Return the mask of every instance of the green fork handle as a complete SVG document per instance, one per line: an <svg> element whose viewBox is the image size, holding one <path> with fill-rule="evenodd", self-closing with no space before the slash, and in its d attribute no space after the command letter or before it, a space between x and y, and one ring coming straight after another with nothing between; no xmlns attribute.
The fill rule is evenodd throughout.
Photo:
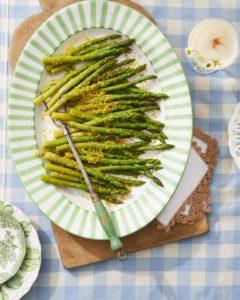
<svg viewBox="0 0 240 300"><path fill-rule="evenodd" d="M110 216L109 213L101 201L98 201L94 202L94 205L96 212L101 224L109 239L111 248L113 252L114 251L119 250L123 245L121 241L117 235L116 231L113 224Z"/></svg>

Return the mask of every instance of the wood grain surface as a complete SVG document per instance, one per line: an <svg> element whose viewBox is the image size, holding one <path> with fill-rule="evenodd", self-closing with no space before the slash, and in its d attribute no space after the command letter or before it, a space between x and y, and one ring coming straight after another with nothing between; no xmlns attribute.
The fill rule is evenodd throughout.
<svg viewBox="0 0 240 300"><path fill-rule="evenodd" d="M81 238L70 234L60 228L54 224L52 224L53 230L58 247L62 262L64 267L68 269L77 267L116 257L116 254L111 251L108 241L99 241ZM200 235L208 231L208 225L206 216L191 226L180 224L176 224L171 231L167 232L158 229L158 224L156 220L138 232L122 239L124 246L124 250L128 253L135 252L171 242Z"/></svg>
<svg viewBox="0 0 240 300"><path fill-rule="evenodd" d="M80 238L70 234L60 228L54 224L52 224L53 231L56 240L63 265L66 268L73 268L115 257L115 253L112 252L109 247L108 241L99 241ZM193 225L189 226L180 224L175 225L169 233L158 229L158 224L156 220L140 231L130 236L123 238L124 245L127 252L134 252L153 247L158 245L196 236L208 232L208 225L206 217L203 218ZM14 68L21 53L26 43L38 27L50 16L58 10L70 4L79 1L73 0L38 0L43 8L43 12L29 17L17 28L12 38L9 56L11 66ZM128 0L115 1L120 2L137 10L143 14L153 22L154 20L145 9L138 4Z"/></svg>

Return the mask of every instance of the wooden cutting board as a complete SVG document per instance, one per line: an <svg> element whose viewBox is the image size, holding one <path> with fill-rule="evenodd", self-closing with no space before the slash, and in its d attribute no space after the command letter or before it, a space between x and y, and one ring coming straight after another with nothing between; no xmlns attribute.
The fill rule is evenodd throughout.
<svg viewBox="0 0 240 300"><path fill-rule="evenodd" d="M78 237L68 233L52 223L53 232L57 243L63 266L68 269L82 266L116 257L116 254L111 251L108 241L97 241ZM208 231L208 225L206 215L200 220L198 221L192 226L180 224L176 224L173 229L168 232L158 229L158 221L154 220L151 224L136 233L122 239L124 246L124 250L128 253L135 252L171 242L200 235Z"/></svg>
<svg viewBox="0 0 240 300"><path fill-rule="evenodd" d="M115 253L112 253L109 247L108 241L96 241L77 237L66 232L54 224L52 224L52 227L58 247L62 262L65 268L72 268L104 260L115 257ZM162 244L196 236L208 232L208 225L206 217L204 217L191 226L180 224L176 224L169 233L159 229L159 224L156 220L140 231L130 236L123 238L123 242L127 252L133 252L153 247ZM39 0L41 7L42 5L43 12L27 18L16 30L13 36L10 49L10 63L13 69L27 41L39 26L50 16L58 10L65 6L78 1L74 0ZM153 19L145 9L138 4L128 0L115 1L120 2L133 8L139 11L153 22Z"/></svg>

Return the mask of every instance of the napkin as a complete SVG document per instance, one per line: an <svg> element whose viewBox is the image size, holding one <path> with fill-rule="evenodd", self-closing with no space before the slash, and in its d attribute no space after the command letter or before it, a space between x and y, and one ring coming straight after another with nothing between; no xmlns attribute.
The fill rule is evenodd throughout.
<svg viewBox="0 0 240 300"><path fill-rule="evenodd" d="M201 157L192 146L190 152L189 159L185 170L182 178L176 190L171 199L162 211L158 216L157 219L162 225L167 226L183 204L192 193L199 184L207 172L208 170L208 166ZM201 140L193 136L193 141L196 141L201 148L204 153L208 146ZM185 212L182 212L187 215L191 208L187 206Z"/></svg>

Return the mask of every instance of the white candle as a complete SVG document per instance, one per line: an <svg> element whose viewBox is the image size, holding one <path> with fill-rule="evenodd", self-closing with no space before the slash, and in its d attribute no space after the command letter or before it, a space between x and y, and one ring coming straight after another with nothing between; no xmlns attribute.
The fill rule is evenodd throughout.
<svg viewBox="0 0 240 300"><path fill-rule="evenodd" d="M192 29L189 35L188 42L188 50L192 51L191 55L196 63L200 67L206 67L207 64L208 69L212 69L216 68L223 69L230 66L236 59L239 54L239 38L238 33L235 27L229 22L223 19L217 18L206 18L197 23Z"/></svg>

